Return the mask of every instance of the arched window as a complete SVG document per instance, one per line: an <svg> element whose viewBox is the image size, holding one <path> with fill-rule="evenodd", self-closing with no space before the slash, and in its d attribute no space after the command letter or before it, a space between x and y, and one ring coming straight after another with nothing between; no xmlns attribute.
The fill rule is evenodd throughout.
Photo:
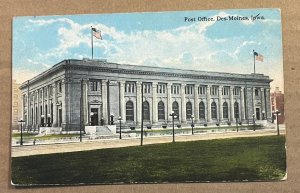
<svg viewBox="0 0 300 193"><path fill-rule="evenodd" d="M203 101L202 100L199 104L199 118L201 119L205 119L205 106Z"/></svg>
<svg viewBox="0 0 300 193"><path fill-rule="evenodd" d="M239 118L239 106L238 102L235 102L234 105L234 116L235 118Z"/></svg>
<svg viewBox="0 0 300 193"><path fill-rule="evenodd" d="M225 102L223 104L223 117L224 119L228 119L228 104L229 103Z"/></svg>
<svg viewBox="0 0 300 193"><path fill-rule="evenodd" d="M179 119L179 106L177 102L175 100L172 105L172 111L174 111L174 112L177 116L177 118L175 119Z"/></svg>
<svg viewBox="0 0 300 193"><path fill-rule="evenodd" d="M217 106L215 102L212 102L211 105L211 118L213 119L217 119Z"/></svg>
<svg viewBox="0 0 300 193"><path fill-rule="evenodd" d="M132 101L128 101L126 104L126 121L134 121L134 106Z"/></svg>
<svg viewBox="0 0 300 193"><path fill-rule="evenodd" d="M191 115L193 114L192 111L192 103L191 102L187 102L186 105L186 117L187 119L191 119Z"/></svg>
<svg viewBox="0 0 300 193"><path fill-rule="evenodd" d="M149 120L150 122L150 112L149 103L146 101L144 101L143 104L143 120Z"/></svg>
<svg viewBox="0 0 300 193"><path fill-rule="evenodd" d="M158 120L165 120L165 110L164 107L165 109L164 104L161 100L158 104Z"/></svg>

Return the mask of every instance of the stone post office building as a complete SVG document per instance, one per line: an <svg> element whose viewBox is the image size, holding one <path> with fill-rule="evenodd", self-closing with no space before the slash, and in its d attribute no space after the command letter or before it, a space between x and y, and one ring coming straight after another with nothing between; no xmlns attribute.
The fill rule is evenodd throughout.
<svg viewBox="0 0 300 193"><path fill-rule="evenodd" d="M69 59L60 62L49 69L22 84L20 88L22 92L22 100L23 118L26 122L26 126L31 128L40 125L60 127L64 130L78 130L81 125L103 125L110 124L112 114L115 124L120 116L123 124L128 126L133 125L139 128L143 112L144 125L150 124L154 127L160 127L164 124L169 124L173 121L170 114L173 110L177 115L176 122L184 126L190 125L193 114L195 125L225 123L238 121L245 123L253 120L253 115L256 120L271 119L270 86L271 78L262 74L243 74L212 72L193 70L185 70L144 66L140 66L110 63L105 60L97 60L85 59L81 60Z"/></svg>

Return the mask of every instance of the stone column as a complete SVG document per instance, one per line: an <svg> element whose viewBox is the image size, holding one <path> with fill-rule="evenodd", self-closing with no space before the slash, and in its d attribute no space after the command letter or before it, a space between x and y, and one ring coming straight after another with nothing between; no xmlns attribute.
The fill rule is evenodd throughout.
<svg viewBox="0 0 300 193"><path fill-rule="evenodd" d="M167 115L168 119L167 117L168 122L172 122L172 117L170 115L172 112L172 96L171 91L172 85L171 83L167 83L167 104L168 102L167 106L168 110L167 111Z"/></svg>
<svg viewBox="0 0 300 193"><path fill-rule="evenodd" d="M45 110L45 98L44 93L45 95L44 88L44 87L41 88L42 98L42 113L40 114L44 115L44 124L45 122L45 117L46 119Z"/></svg>
<svg viewBox="0 0 300 193"><path fill-rule="evenodd" d="M264 116L265 117L261 116L262 119L266 119L266 115L265 102L264 88L261 88L261 114L262 116L264 111Z"/></svg>
<svg viewBox="0 0 300 193"><path fill-rule="evenodd" d="M136 82L136 89L137 87L136 92L136 124L139 125L140 125L142 117L142 112L143 114L141 106L142 104L141 99L142 101L141 94L141 88L142 82Z"/></svg>
<svg viewBox="0 0 300 193"><path fill-rule="evenodd" d="M40 126L41 122L41 114L42 114L40 106L41 105L40 92L42 91L38 90L37 91L37 116L36 114L37 120L37 124L39 124Z"/></svg>
<svg viewBox="0 0 300 193"><path fill-rule="evenodd" d="M268 119L271 119L272 117L272 113L271 108L272 110L271 106L270 95L270 89L268 88L266 88L266 97L265 95L266 101L266 115Z"/></svg>
<svg viewBox="0 0 300 193"><path fill-rule="evenodd" d="M207 93L206 91L207 95L207 109L206 107L207 111L207 117L206 115L207 119L207 122L211 122L211 95L210 91L211 89L211 85L207 85Z"/></svg>
<svg viewBox="0 0 300 193"><path fill-rule="evenodd" d="M182 123L186 123L186 105L185 90L186 84L182 83L181 86L181 121Z"/></svg>
<svg viewBox="0 0 300 193"><path fill-rule="evenodd" d="M33 92L33 112L31 116L32 116L32 119L30 120L34 120L33 121L32 125L33 123L33 127L36 123L36 117L35 119L36 113L35 111L36 103L35 99L36 101L35 92Z"/></svg>
<svg viewBox="0 0 300 193"><path fill-rule="evenodd" d="M253 108L253 95L252 88L247 87L245 90L246 94L246 114L245 112L246 118L248 122L252 120Z"/></svg>
<svg viewBox="0 0 300 193"><path fill-rule="evenodd" d="M218 95L219 99L218 97L219 103L219 107L218 110L219 108L219 113L218 118L219 116L219 122L222 122L223 118L223 114L222 101L222 92L223 86L219 86L218 92L219 91L218 93L219 97Z"/></svg>
<svg viewBox="0 0 300 193"><path fill-rule="evenodd" d="M29 85L29 79L27 82L27 108L26 123L27 128L30 124L29 119L30 121L30 109L29 111L30 107L30 100Z"/></svg>
<svg viewBox="0 0 300 193"><path fill-rule="evenodd" d="M244 87L241 87L241 92L240 93L241 97L240 95L241 99L241 106L240 104L241 108L240 106L241 110L241 120L245 120L245 108L244 103L245 105L244 98Z"/></svg>
<svg viewBox="0 0 300 193"><path fill-rule="evenodd" d="M158 110L157 95L157 82L152 82L152 124L157 124L158 120Z"/></svg>
<svg viewBox="0 0 300 193"><path fill-rule="evenodd" d="M84 125L89 125L89 114L88 97L88 90L89 88L88 83L88 79L83 79L82 82L83 86L82 84L82 98L83 96L82 100L82 104L83 102L82 106L83 114L82 112L83 119L83 121L82 119Z"/></svg>
<svg viewBox="0 0 300 193"><path fill-rule="evenodd" d="M47 124L48 122L48 113L50 116L50 124L51 122L51 111L50 96L50 87L51 86L47 85L47 116L46 114L47 120Z"/></svg>
<svg viewBox="0 0 300 193"><path fill-rule="evenodd" d="M195 123L198 123L199 121L199 105L198 90L198 85L195 84L194 89L194 99L195 97L194 102L194 111Z"/></svg>
<svg viewBox="0 0 300 193"><path fill-rule="evenodd" d="M125 122L126 118L126 113L125 98L125 81L121 81L119 82L120 86L120 95L119 93L120 99L120 115L123 121L124 120Z"/></svg>
<svg viewBox="0 0 300 193"><path fill-rule="evenodd" d="M234 118L234 104L233 91L234 87L232 86L230 86L230 119L231 121L235 121Z"/></svg>
<svg viewBox="0 0 300 193"><path fill-rule="evenodd" d="M58 123L58 117L57 102L57 93L58 91L57 86L57 82L55 82L53 86L53 127L57 127Z"/></svg>
<svg viewBox="0 0 300 193"><path fill-rule="evenodd" d="M104 124L107 124L108 122L108 110L107 95L107 86L108 80L102 80L101 82L102 100L102 117L104 121Z"/></svg>
<svg viewBox="0 0 300 193"><path fill-rule="evenodd" d="M61 127L64 129L70 130L68 129L70 128L66 125L70 124L68 122L69 113L68 113L69 111L67 102L68 102L67 98L69 97L67 95L68 91L68 87L67 83L68 84L66 79L63 79L61 84L62 84L61 100L62 104L61 106L62 110L62 123Z"/></svg>

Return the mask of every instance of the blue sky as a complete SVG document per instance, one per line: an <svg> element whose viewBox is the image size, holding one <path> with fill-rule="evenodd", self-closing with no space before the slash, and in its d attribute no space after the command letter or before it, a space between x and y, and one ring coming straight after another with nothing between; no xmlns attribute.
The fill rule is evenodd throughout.
<svg viewBox="0 0 300 193"><path fill-rule="evenodd" d="M103 40L94 39L94 59L106 59L110 62L124 63L129 64L212 71L243 73L253 73L253 49L264 56L264 62L256 61L256 72L268 75L274 80L271 85L272 91L277 85L283 91L283 70L282 47L281 14L279 9L255 9L253 10L223 10L201 11L134 13L51 16L25 17L16 17L13 21L13 77L20 83L38 74L65 59L74 59L91 58L91 26L101 30ZM218 16L226 18L230 16L245 16L249 17L257 15L264 16L263 20L249 21L216 21ZM198 17L212 17L215 21L197 21ZM185 17L196 18L196 22L185 22Z"/></svg>

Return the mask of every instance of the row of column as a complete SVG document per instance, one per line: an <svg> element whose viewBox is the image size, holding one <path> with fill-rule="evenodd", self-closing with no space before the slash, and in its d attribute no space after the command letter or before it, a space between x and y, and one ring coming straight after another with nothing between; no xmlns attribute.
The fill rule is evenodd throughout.
<svg viewBox="0 0 300 193"><path fill-rule="evenodd" d="M47 98L45 98L44 88L30 92L28 86L27 95L27 100L28 98L27 105L27 115L26 120L27 118L27 123L25 124L30 125L41 124L41 115L44 115L44 123L46 124L47 122L48 114L52 115L51 118L53 120L49 120L51 121L53 126L57 126L57 111L56 107L57 99L57 90L56 83L54 83L53 88L54 88L53 93L52 99L50 102L50 87L51 85L46 86L47 92ZM33 100L31 105L31 95L33 96ZM51 109L51 102L53 106L53 109ZM47 113L46 110L46 104L47 106ZM53 110L53 112L50 111ZM41 99L40 97L41 94Z"/></svg>
<svg viewBox="0 0 300 193"><path fill-rule="evenodd" d="M107 92L107 86L108 80L101 80L102 90L102 115L105 119L105 123L108 119L108 115ZM141 106L142 104L142 99L141 90L142 82L136 82L136 117L137 123L141 120L142 112ZM157 95L157 82L152 82L152 102L156 105L152 105L152 120L153 124L158 123ZM126 81L119 81L120 97L120 115L125 122L126 119L125 90L125 85ZM184 124L186 121L186 103L185 88L186 84L181 84L181 120ZM245 87L241 87L239 98L239 109L241 121L246 119L244 91ZM206 95L207 101L205 109L206 109L206 118L209 123L212 120L211 115L211 85L207 85ZM195 122L199 122L199 99L197 87L194 87L194 116ZM231 86L229 96L229 117L232 122L234 119L234 95L233 91L235 87ZM218 91L218 98L219 102L217 115L219 120L223 117L223 96L222 94L223 86L219 86ZM172 83L167 83L167 115L169 115L172 111L172 92L171 94ZM265 100L265 92L264 88L261 88L261 110L265 112L267 117L266 108L268 104L265 104L269 101ZM84 88L85 92L85 97L84 104L88 105L87 101L88 83L87 81ZM247 88L249 89L253 89L253 110L255 110L255 88ZM89 112L85 112L87 116L85 121L89 120L88 113ZM171 117L167 116L167 121L171 121ZM88 109L87 105L84 109ZM266 95L268 92L266 89ZM53 98L56 99L56 97Z"/></svg>
<svg viewBox="0 0 300 193"><path fill-rule="evenodd" d="M153 103L152 108L152 121L154 124L158 122L157 97L157 82L152 82L152 89L153 87L152 96ZM141 88L142 82L137 82L136 85L137 89L136 90L136 98L137 114L136 112L137 118L138 123L141 118L142 113L141 105L142 100L141 97ZM184 124L186 121L186 103L185 88L186 84L181 84L181 120ZM126 115L126 108L124 98L124 93L125 81L120 81L120 104L121 116L125 121ZM197 87L194 87L194 96L195 100L194 105L194 114L195 122L199 122L199 103L198 92ZM206 109L207 115L206 115L208 123L212 120L211 115L211 99L210 90L212 86L208 85L206 95L207 93L207 102ZM167 83L167 115L168 115L172 112L172 95L171 93L172 83ZM245 119L244 93L244 87L241 87L240 100L240 105L239 109L242 121ZM233 91L234 87L230 87L230 103L229 107L230 111L230 120L234 120L234 98ZM218 95L219 103L218 110L218 114L219 118L223 117L222 96L222 91L223 87L219 85ZM105 102L107 97L105 91L102 95L103 102ZM106 83L101 85L103 85L103 89L106 90ZM168 117L168 121L171 121L171 116L166 116ZM104 108L107 104L103 104ZM104 115L107 113L103 111Z"/></svg>

